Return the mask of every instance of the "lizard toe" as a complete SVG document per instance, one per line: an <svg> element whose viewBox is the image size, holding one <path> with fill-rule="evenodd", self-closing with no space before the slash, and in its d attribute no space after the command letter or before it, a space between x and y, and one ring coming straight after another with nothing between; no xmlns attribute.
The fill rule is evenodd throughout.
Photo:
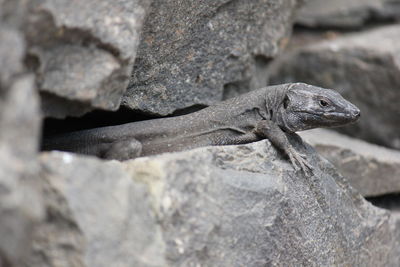
<svg viewBox="0 0 400 267"><path fill-rule="evenodd" d="M290 160L296 172L297 171L301 169L305 175L309 177L310 176L313 174L313 168L309 163L306 158L306 155L298 152L293 149L292 148L288 154Z"/></svg>
<svg viewBox="0 0 400 267"><path fill-rule="evenodd" d="M300 166L298 161L293 154L290 154L288 155L291 163L293 167L296 171L300 170L300 167L302 166Z"/></svg>
<svg viewBox="0 0 400 267"><path fill-rule="evenodd" d="M308 177L312 176L313 174L313 167L306 161L302 163L302 170L304 174Z"/></svg>

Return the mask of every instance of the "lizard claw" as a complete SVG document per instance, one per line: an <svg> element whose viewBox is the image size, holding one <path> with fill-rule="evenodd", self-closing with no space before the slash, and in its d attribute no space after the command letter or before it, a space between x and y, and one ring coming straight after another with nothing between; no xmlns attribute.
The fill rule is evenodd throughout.
<svg viewBox="0 0 400 267"><path fill-rule="evenodd" d="M298 152L292 148L291 147L287 153L292 164L295 170L297 171L301 169L306 176L309 177L313 174L313 168L308 162L305 155Z"/></svg>

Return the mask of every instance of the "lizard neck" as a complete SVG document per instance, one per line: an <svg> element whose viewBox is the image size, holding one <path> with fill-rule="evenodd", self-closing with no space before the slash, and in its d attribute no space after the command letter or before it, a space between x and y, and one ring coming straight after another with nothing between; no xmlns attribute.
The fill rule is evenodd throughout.
<svg viewBox="0 0 400 267"><path fill-rule="evenodd" d="M283 87L278 86L270 89L266 92L265 97L265 105L267 114L269 119L277 123L279 127L287 131L294 132L295 130L289 122L286 111L284 107L284 101L288 91L290 90L291 84L287 86Z"/></svg>
<svg viewBox="0 0 400 267"><path fill-rule="evenodd" d="M303 124L293 124L294 119L293 121L291 117L292 116L297 116L294 114L289 112L282 107L280 107L277 112L276 115L275 121L281 129L282 129L286 132L290 132L291 133L308 129L312 128L314 127L307 127L307 125Z"/></svg>
<svg viewBox="0 0 400 267"><path fill-rule="evenodd" d="M276 120L278 116L285 97L287 92L288 92L290 85L285 87L277 86L273 87L269 89L265 92L265 98L264 96L265 102L266 112L268 113L269 117L270 120L276 121Z"/></svg>

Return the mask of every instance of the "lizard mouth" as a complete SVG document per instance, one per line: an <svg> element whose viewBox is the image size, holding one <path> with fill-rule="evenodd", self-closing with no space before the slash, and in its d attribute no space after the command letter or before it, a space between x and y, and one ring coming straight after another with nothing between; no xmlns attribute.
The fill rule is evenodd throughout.
<svg viewBox="0 0 400 267"><path fill-rule="evenodd" d="M328 112L317 112L315 111L313 112L305 110L298 110L297 113L310 115L310 117L319 118L324 120L328 123L336 124L345 124L355 122L359 117L359 113L355 115L354 115L350 113Z"/></svg>
<svg viewBox="0 0 400 267"><path fill-rule="evenodd" d="M346 122L354 122L359 118L359 114L358 116L355 116L349 113L341 113L334 112L330 113L325 113L321 114L324 118L333 122L337 121Z"/></svg>
<svg viewBox="0 0 400 267"><path fill-rule="evenodd" d="M321 121L322 119L324 122L324 124L330 124L333 128L337 125L341 126L340 125L352 123L356 122L360 116L360 114L359 110L355 110L354 112L350 111L346 113L330 111L332 112L330 112L302 110L297 110L296 113L300 114L304 114L308 115L308 119Z"/></svg>

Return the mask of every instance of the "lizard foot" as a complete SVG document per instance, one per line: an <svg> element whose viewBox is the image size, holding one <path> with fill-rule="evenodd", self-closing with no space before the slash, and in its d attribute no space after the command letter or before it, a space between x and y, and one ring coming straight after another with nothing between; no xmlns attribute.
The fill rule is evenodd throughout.
<svg viewBox="0 0 400 267"><path fill-rule="evenodd" d="M312 176L313 172L313 168L308 162L305 155L298 152L293 148L289 148L291 149L288 149L287 153L292 164L295 170L297 171L301 169L306 176L308 177Z"/></svg>

